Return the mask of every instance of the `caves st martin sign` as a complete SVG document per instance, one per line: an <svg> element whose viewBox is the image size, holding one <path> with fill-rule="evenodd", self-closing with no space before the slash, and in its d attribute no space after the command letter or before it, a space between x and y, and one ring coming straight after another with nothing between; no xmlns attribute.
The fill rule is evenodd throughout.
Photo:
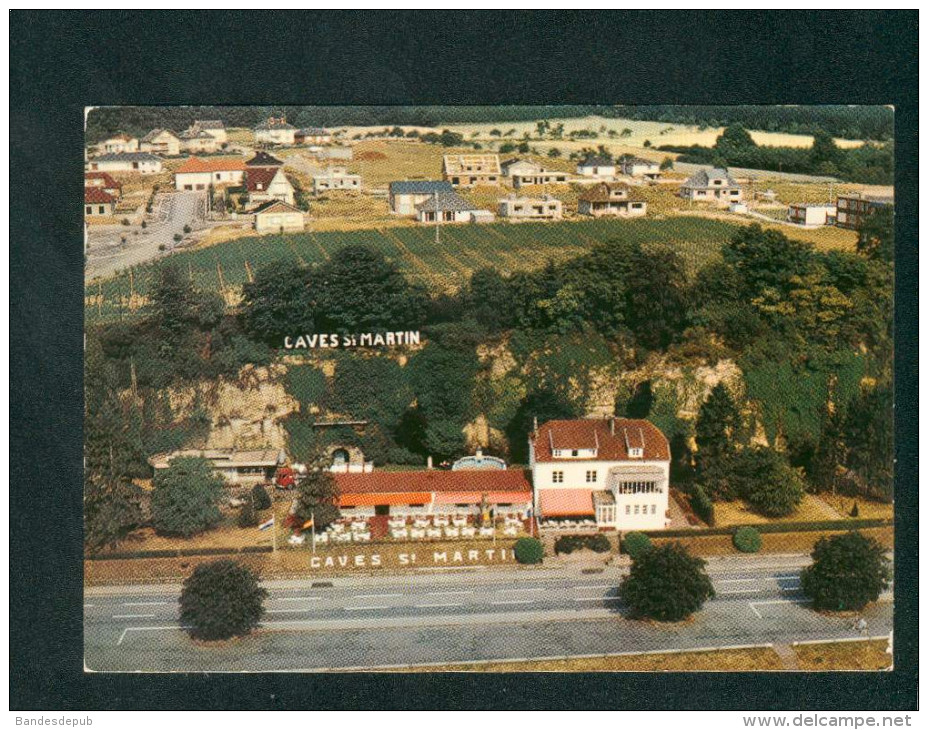
<svg viewBox="0 0 928 730"><path fill-rule="evenodd" d="M312 571L322 573L349 570L389 569L402 568L414 569L419 568L448 568L478 565L503 564L516 562L513 549L508 546L487 546L483 547L419 548L401 551L379 551L375 549L365 550L361 549L340 551L320 552L310 556L308 565Z"/></svg>
<svg viewBox="0 0 928 730"><path fill-rule="evenodd" d="M354 333L345 334L331 333L321 333L290 335L285 336L283 344L285 350L306 350L352 348L376 348L419 345L421 341L420 331L402 331Z"/></svg>

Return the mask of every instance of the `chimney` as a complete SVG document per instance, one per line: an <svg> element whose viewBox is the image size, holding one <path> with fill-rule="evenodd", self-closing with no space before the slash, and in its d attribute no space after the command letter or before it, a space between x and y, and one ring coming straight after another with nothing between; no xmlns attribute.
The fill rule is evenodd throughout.
<svg viewBox="0 0 928 730"><path fill-rule="evenodd" d="M475 454L478 459L481 458L482 458L483 454L481 447L476 449L476 454Z"/></svg>
<svg viewBox="0 0 928 730"><path fill-rule="evenodd" d="M432 470L433 468L433 458L430 454L427 458L427 470Z"/></svg>

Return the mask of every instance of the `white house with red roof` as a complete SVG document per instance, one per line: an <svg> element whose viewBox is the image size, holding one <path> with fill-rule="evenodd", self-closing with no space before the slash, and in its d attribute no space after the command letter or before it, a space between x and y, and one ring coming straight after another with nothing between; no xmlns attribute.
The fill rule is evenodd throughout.
<svg viewBox="0 0 928 730"><path fill-rule="evenodd" d="M183 191L207 190L211 185L215 186L231 184L237 185L242 183L246 169L244 161L240 158L229 157L207 158L199 158L194 156L189 158L179 167L175 171L174 177L176 190Z"/></svg>
<svg viewBox="0 0 928 730"><path fill-rule="evenodd" d="M529 450L534 496L535 515L542 521L567 519L595 520L596 526L624 531L664 529L668 524L670 447L666 438L658 428L647 420L610 417L602 419L553 420L533 429L529 437Z"/></svg>

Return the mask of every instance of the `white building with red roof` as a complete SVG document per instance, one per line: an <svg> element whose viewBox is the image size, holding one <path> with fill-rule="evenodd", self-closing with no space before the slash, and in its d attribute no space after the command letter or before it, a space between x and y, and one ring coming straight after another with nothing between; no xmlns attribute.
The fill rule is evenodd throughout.
<svg viewBox="0 0 928 730"><path fill-rule="evenodd" d="M553 420L535 428L529 437L530 466L534 491L534 512L541 521L566 519L595 520L597 526L625 531L664 529L668 523L670 446L664 434L648 420L613 418L601 419Z"/></svg>
<svg viewBox="0 0 928 730"><path fill-rule="evenodd" d="M207 190L210 186L229 185L237 185L242 183L246 169L244 161L240 158L228 157L206 158L200 158L193 156L184 161L182 165L176 169L174 174L176 191L185 191Z"/></svg>

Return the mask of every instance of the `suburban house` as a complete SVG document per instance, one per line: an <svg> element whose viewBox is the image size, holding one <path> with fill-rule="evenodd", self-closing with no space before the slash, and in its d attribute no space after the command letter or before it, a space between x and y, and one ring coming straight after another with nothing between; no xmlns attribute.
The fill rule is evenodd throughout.
<svg viewBox="0 0 928 730"><path fill-rule="evenodd" d="M143 137L140 143L140 151L167 156L179 156L181 148L181 141L177 135L170 129L155 128Z"/></svg>
<svg viewBox="0 0 928 730"><path fill-rule="evenodd" d="M620 159L620 166L622 174L633 177L639 177L651 180L656 180L660 178L661 174L659 163L655 161L633 156L625 156Z"/></svg>
<svg viewBox="0 0 928 730"><path fill-rule="evenodd" d="M332 143L332 134L324 128L303 128L297 130L294 135L295 144L302 145L322 145Z"/></svg>
<svg viewBox="0 0 928 730"><path fill-rule="evenodd" d="M168 468L175 458L190 457L207 459L212 465L215 472L220 475L229 483L235 485L253 485L272 481L277 469L286 463L286 455L283 450L269 449L238 451L234 449L213 449L211 450L184 450L152 456L149 462L156 472Z"/></svg>
<svg viewBox="0 0 928 730"><path fill-rule="evenodd" d="M245 174L245 183L250 203L255 204L263 203L273 200L280 200L292 206L295 202L293 186L284 173L283 168L263 167L254 167L247 170Z"/></svg>
<svg viewBox="0 0 928 730"><path fill-rule="evenodd" d="M260 143L278 145L294 145L297 128L287 123L285 115L280 117L270 117L265 121L254 128L255 142Z"/></svg>
<svg viewBox="0 0 928 730"><path fill-rule="evenodd" d="M224 124L221 120L194 120L192 127L196 127L214 137L219 144L224 143L228 141L227 133Z"/></svg>
<svg viewBox="0 0 928 730"><path fill-rule="evenodd" d="M560 220L563 216L562 202L550 196L530 197L522 197L511 195L499 200L499 217L515 221L524 220Z"/></svg>
<svg viewBox="0 0 928 730"><path fill-rule="evenodd" d="M181 191L209 190L210 185L242 184L246 168L244 162L239 158L226 157L203 159L196 157L189 157L175 172L175 189Z"/></svg>
<svg viewBox="0 0 928 730"><path fill-rule="evenodd" d="M680 197L694 201L715 202L720 205L726 205L743 200L742 189L727 170L719 168L700 169L683 183L679 192Z"/></svg>
<svg viewBox="0 0 928 730"><path fill-rule="evenodd" d="M105 154L115 154L139 151L139 140L126 134L119 134L105 140L98 145L98 149Z"/></svg>
<svg viewBox="0 0 928 730"><path fill-rule="evenodd" d="M546 169L541 165L525 159L516 158L505 161L501 165L502 177L510 178L512 187L517 188L528 185L564 184L570 181L566 172Z"/></svg>
<svg viewBox="0 0 928 730"><path fill-rule="evenodd" d="M389 200L390 210L393 214L412 216L417 215L416 206L435 194L442 192L454 192L451 183L446 181L423 181L394 181L389 184Z"/></svg>
<svg viewBox="0 0 928 730"><path fill-rule="evenodd" d="M114 214L117 198L113 195L107 192L101 187L85 187L85 214L88 216L110 216Z"/></svg>
<svg viewBox="0 0 928 730"><path fill-rule="evenodd" d="M627 186L613 183L600 183L582 192L578 198L578 212L583 215L589 215L594 217L611 216L633 217L644 216L647 211L647 203L643 200L632 196Z"/></svg>
<svg viewBox="0 0 928 730"><path fill-rule="evenodd" d="M435 193L416 205L416 218L421 223L432 223L439 222L454 223L487 222L492 221L494 216L490 211L480 210L475 206L452 191L444 191Z"/></svg>
<svg viewBox="0 0 928 730"><path fill-rule="evenodd" d="M443 178L455 187L471 187L480 185L491 186L499 186L502 173L498 154L478 154L451 154L443 156Z"/></svg>
<svg viewBox="0 0 928 730"><path fill-rule="evenodd" d="M544 527L545 521L567 519L593 520L597 527L622 531L663 529L668 525L670 448L666 438L659 429L647 420L611 417L602 419L554 420L535 427L529 437L529 459L534 490L534 511Z"/></svg>
<svg viewBox="0 0 928 730"><path fill-rule="evenodd" d="M261 205L253 211L255 219L255 228L258 233L289 231L302 231L305 227L305 220L303 211L290 204L280 200L271 200Z"/></svg>
<svg viewBox="0 0 928 730"><path fill-rule="evenodd" d="M361 188L361 179L360 175L354 174L349 174L346 167L342 166L338 166L327 169L324 173L314 176L313 183L313 191L315 195L331 190L350 190L359 191Z"/></svg>
<svg viewBox="0 0 928 730"><path fill-rule="evenodd" d="M851 195L841 195L837 196L836 206L835 225L840 228L859 229L866 218L879 208L892 206L894 202L893 196L868 196L857 194Z"/></svg>
<svg viewBox="0 0 928 730"><path fill-rule="evenodd" d="M480 514L482 506L493 510L496 516L521 515L524 519L532 503L532 490L525 471L518 469L460 469L451 471L429 470L397 472L377 471L363 474L351 473L334 475L339 492L339 508L344 515L367 517L377 515L412 516L430 514Z"/></svg>
<svg viewBox="0 0 928 730"><path fill-rule="evenodd" d="M102 190L112 196L120 198L122 194L122 185L108 173L104 172L87 172L84 174L85 184L85 188L97 188Z"/></svg>
<svg viewBox="0 0 928 730"><path fill-rule="evenodd" d="M789 205L787 215L787 220L792 223L807 226L821 226L834 223L836 214L836 205L826 204L797 203Z"/></svg>
<svg viewBox="0 0 928 730"><path fill-rule="evenodd" d="M258 151L255 156L245 162L247 168L259 167L270 168L278 168L284 165L282 161L264 151Z"/></svg>
<svg viewBox="0 0 928 730"><path fill-rule="evenodd" d="M161 158L147 152L122 152L101 155L88 161L84 166L87 171L97 172L122 173L157 174L162 172L163 166Z"/></svg>
<svg viewBox="0 0 928 730"><path fill-rule="evenodd" d="M211 154L217 152L219 148L219 142L214 136L196 126L192 126L179 134L180 145L182 150L194 154Z"/></svg>
<svg viewBox="0 0 928 730"><path fill-rule="evenodd" d="M611 179L615 177L617 172L616 163L610 157L604 156L588 156L578 163L577 170L577 174L586 177L590 177L602 179Z"/></svg>

